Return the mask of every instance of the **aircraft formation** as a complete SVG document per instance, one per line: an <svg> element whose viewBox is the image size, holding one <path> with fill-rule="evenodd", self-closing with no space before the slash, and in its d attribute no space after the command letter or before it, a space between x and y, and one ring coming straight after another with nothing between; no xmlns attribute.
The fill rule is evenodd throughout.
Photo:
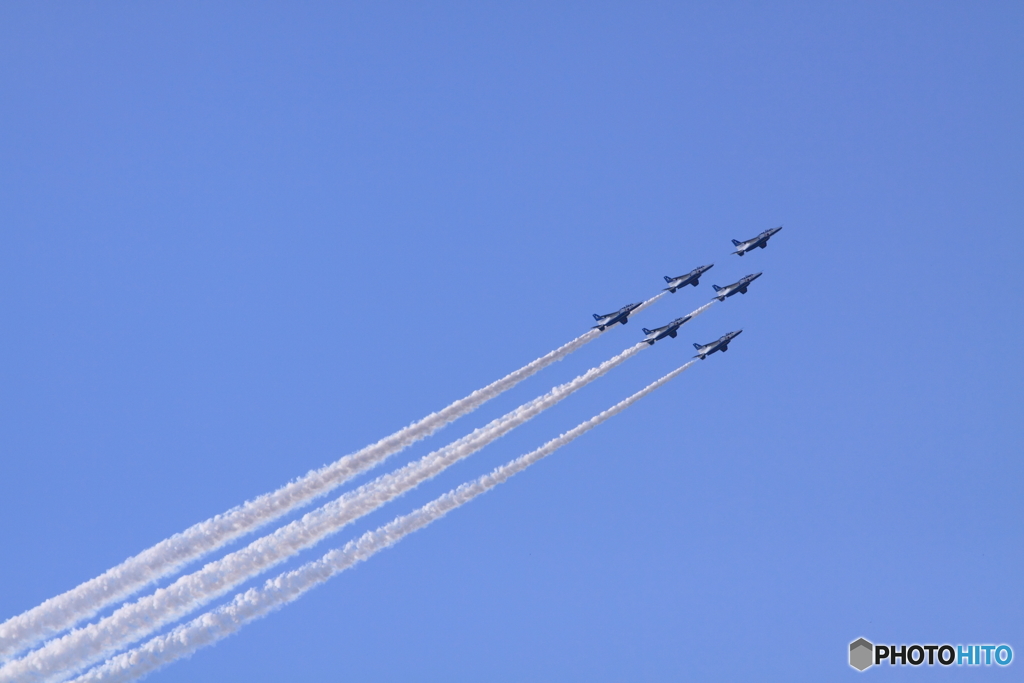
<svg viewBox="0 0 1024 683"><path fill-rule="evenodd" d="M645 337L614 356L444 446L350 490L306 514L171 581L185 565L223 549L240 537L272 523L284 522L284 516L333 491L416 442L427 437L597 338L608 327L627 324L632 314L687 285L696 287L713 263L676 277L665 276L666 288L644 302L629 304L607 315L595 314L596 327L516 370L384 438L273 490L161 541L95 577L0 624L0 683L47 683L77 676L72 683L134 680L231 635L243 625L267 615L333 577L496 486L614 416L713 353L725 351L742 330L733 331L707 344L695 343L696 355L665 375L607 409L527 453L325 554L210 609L210 603L264 572L310 548L490 444L659 341L678 337L681 327L717 302L745 292L762 273L751 274L728 286L713 285L714 297L695 310L656 329L642 329ZM765 245L779 227L744 242L733 241L739 255ZM194 612L200 615L160 635L159 631ZM169 582L152 594L131 599L166 578Z"/></svg>
<svg viewBox="0 0 1024 683"><path fill-rule="evenodd" d="M662 290L673 294L679 289L688 285L697 287L701 277L715 265L713 264L699 266L686 274L674 277L665 275L664 279L668 286ZM743 277L736 282L722 286L711 284L715 294L712 300L723 301L737 294L746 294L750 285L764 273L758 272ZM593 317L597 323L594 328L602 331L616 324L624 325L628 323L629 315L643 304L630 303L614 312L602 315L595 313ZM642 328L642 332L647 336L642 340L651 345L664 338L676 338L680 327L692 318L692 314L676 319L661 327L652 329ZM737 250L731 253L741 256L756 248L765 249L770 238L781 230L782 226L766 230L755 237L745 241L731 240ZM693 343L697 353L694 357L703 360L708 356L718 351L727 352L729 343L743 331L739 330L727 333L717 340L706 344Z"/></svg>

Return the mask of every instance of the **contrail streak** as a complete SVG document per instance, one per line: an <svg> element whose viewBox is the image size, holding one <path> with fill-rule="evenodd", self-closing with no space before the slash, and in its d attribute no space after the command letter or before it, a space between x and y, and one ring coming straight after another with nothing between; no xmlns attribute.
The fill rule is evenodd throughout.
<svg viewBox="0 0 1024 683"><path fill-rule="evenodd" d="M243 548L207 565L146 597L122 607L98 622L49 642L41 648L0 668L0 682L17 681L24 683L49 679L63 672L78 670L109 655L231 590L241 583L338 531L344 526L429 479L572 394L649 346L640 342L576 378L553 389L445 447L356 489Z"/></svg>
<svg viewBox="0 0 1024 683"><path fill-rule="evenodd" d="M654 303L665 295L668 291L663 291L658 294L650 298L643 302L636 308L630 313L630 316L634 315L638 313Z"/></svg>
<svg viewBox="0 0 1024 683"><path fill-rule="evenodd" d="M534 464L623 410L688 369L697 360L691 360L621 402L529 453L471 482L462 485L420 508L329 552L321 558L265 582L262 588L254 588L237 595L230 603L206 613L166 634L152 639L143 645L120 655L76 678L72 683L116 683L138 679L163 666L227 637L248 623L286 605L328 579L396 543L405 536L427 525Z"/></svg>
<svg viewBox="0 0 1024 683"><path fill-rule="evenodd" d="M717 299L713 299L689 314L691 320L707 310L717 302Z"/></svg>
<svg viewBox="0 0 1024 683"><path fill-rule="evenodd" d="M481 389L375 443L291 482L276 491L263 495L189 528L128 559L97 577L0 624L0 662L94 615L107 606L123 600L148 585L178 571L185 565L329 492L354 476L381 463L387 458L474 410L537 372L562 359L599 336L601 331L592 329L572 341ZM660 294L644 302L645 307L659 298Z"/></svg>

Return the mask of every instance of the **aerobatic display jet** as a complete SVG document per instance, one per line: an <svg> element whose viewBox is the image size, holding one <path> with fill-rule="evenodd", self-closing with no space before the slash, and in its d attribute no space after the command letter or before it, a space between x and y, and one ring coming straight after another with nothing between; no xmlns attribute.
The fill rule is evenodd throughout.
<svg viewBox="0 0 1024 683"><path fill-rule="evenodd" d="M699 284L699 279L701 275L713 267L714 263L708 265L699 267L687 274L676 277L664 276L665 281L670 285L665 289L671 293L675 293L676 290L690 284L695 287Z"/></svg>
<svg viewBox="0 0 1024 683"><path fill-rule="evenodd" d="M761 233L754 238L742 242L734 239L731 241L738 249L733 253L742 256L747 252L759 247L763 249L766 248L769 238L782 229L782 225L775 228L769 229Z"/></svg>
<svg viewBox="0 0 1024 683"><path fill-rule="evenodd" d="M625 306L617 311L605 315L593 314L594 319L599 323L593 327L602 331L611 326L617 323L626 324L630 313L641 305L641 303L633 303Z"/></svg>
<svg viewBox="0 0 1024 683"><path fill-rule="evenodd" d="M729 342L743 331L739 330L733 332L727 333L717 340L708 344L702 345L694 342L694 346L698 352L694 357L698 357L703 360L709 355L717 351L727 352Z"/></svg>
<svg viewBox="0 0 1024 683"><path fill-rule="evenodd" d="M676 338L677 331L681 325L690 320L692 316L688 315L681 318L676 319L664 326L650 330L646 328L641 328L646 336L645 340L651 346L657 341L666 337Z"/></svg>
<svg viewBox="0 0 1024 683"><path fill-rule="evenodd" d="M749 285L755 280L763 274L759 273L747 275L735 283L722 287L713 284L712 286L716 293L716 298L720 301L724 301L726 297L730 297L737 293L745 294Z"/></svg>

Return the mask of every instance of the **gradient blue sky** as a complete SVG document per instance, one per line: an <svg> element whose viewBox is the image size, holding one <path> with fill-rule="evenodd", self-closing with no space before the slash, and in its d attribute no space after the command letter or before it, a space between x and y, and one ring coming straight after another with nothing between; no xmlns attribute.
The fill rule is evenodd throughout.
<svg viewBox="0 0 1024 683"><path fill-rule="evenodd" d="M764 270L746 297L734 297L500 442L297 560L308 560L573 426L682 363L700 343L742 326L736 344L531 470L235 637L152 676L152 681L446 681L831 680L909 675L884 669L857 675L845 662L849 641L1008 643L1024 658L1024 465L1021 256L1024 245L1024 6L1018 3L551 4L4 3L0 23L0 620L22 612L175 532L379 438L577 336L601 313L655 294L669 275L716 263L699 288L682 291L393 461L412 459L590 367L711 297L711 286ZM736 258L729 241L785 224L768 249ZM1012 679L1024 661L1005 669L957 670L957 680Z"/></svg>

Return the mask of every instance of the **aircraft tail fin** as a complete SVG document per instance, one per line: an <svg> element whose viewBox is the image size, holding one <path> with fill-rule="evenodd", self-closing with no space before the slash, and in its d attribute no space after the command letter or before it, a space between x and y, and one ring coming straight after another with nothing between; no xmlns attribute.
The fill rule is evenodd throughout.
<svg viewBox="0 0 1024 683"><path fill-rule="evenodd" d="M593 318L596 320L600 320L601 318L601 316L600 315L595 313L594 315L593 313Z"/></svg>
<svg viewBox="0 0 1024 683"><path fill-rule="evenodd" d="M663 276L665 281L667 282L671 282L672 280L673 279L669 276Z"/></svg>
<svg viewBox="0 0 1024 683"><path fill-rule="evenodd" d="M642 328L643 333L646 335L652 334L651 333L652 331L646 328Z"/></svg>
<svg viewBox="0 0 1024 683"><path fill-rule="evenodd" d="M701 349L701 345L698 343L694 343L693 345L695 349L699 350Z"/></svg>
<svg viewBox="0 0 1024 683"><path fill-rule="evenodd" d="M723 288L719 286L717 286L719 285L711 284L715 292L719 291Z"/></svg>
<svg viewBox="0 0 1024 683"><path fill-rule="evenodd" d="M741 242L735 239L733 239L731 240L735 247L736 246L740 246Z"/></svg>

